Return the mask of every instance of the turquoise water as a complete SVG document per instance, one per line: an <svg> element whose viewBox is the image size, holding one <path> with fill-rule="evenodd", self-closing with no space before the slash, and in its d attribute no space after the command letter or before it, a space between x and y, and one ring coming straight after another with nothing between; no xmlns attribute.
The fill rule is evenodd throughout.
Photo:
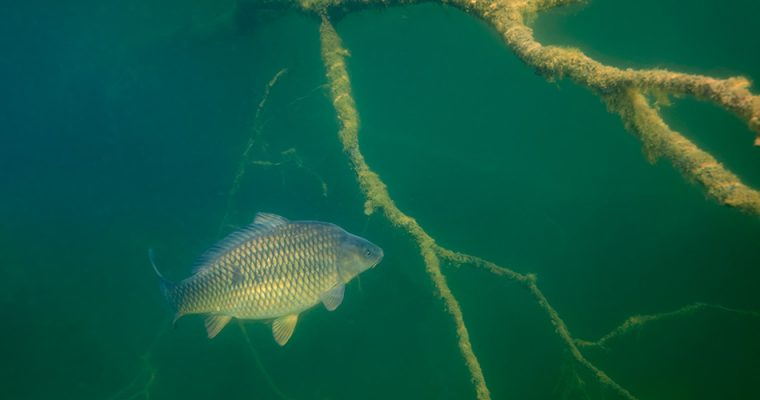
<svg viewBox="0 0 760 400"><path fill-rule="evenodd" d="M0 300L6 315L0 376L3 398L20 399L236 399L475 398L468 374L457 348L454 327L436 294L413 242L379 215L364 216L362 195L340 145L319 51L319 20L294 13L263 17L235 12L234 2L164 0L160 2L30 2L12 5L0 17L0 81L5 89L0 150ZM666 159L649 165L638 142L591 92L567 80L550 83L520 62L488 25L456 9L432 4L350 13L335 25L351 55L347 63L361 120L360 143L369 165L383 178L399 208L415 218L443 246L483 257L520 272L537 274L540 287L576 337L593 340L604 335L631 315L665 312L699 301L745 310L760 310L758 255L760 220L708 200L700 187L683 179ZM319 307L305 314L287 347L276 346L266 323L244 323L253 351L235 322L209 342L200 317L186 317L172 330L146 252L154 247L161 270L173 280L188 276L192 260L225 232L249 222L257 211L334 222L384 247L384 262L348 286L344 304L332 314ZM595 0L584 6L553 10L535 19L536 37L543 43L578 47L600 61L622 67L664 67L688 72L760 79L760 44L753 19L760 7L749 1L716 2L682 9L681 2ZM609 350L584 350L589 359L640 399L753 399L760 365L760 319L710 310L653 323L609 343ZM478 269L443 267L461 306L493 399L618 398L572 359L542 309L522 287ZM760 187L760 156L744 123L719 108L686 98L661 111L667 122L706 149L753 187ZM244 148L256 129L262 133L236 193L230 190ZM257 121L255 115L268 81L284 67L288 72L274 85Z"/></svg>

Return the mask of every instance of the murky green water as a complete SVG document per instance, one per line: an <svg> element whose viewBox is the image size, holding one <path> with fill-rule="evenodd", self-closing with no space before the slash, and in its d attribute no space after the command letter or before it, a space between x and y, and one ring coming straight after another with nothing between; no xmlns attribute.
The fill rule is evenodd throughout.
<svg viewBox="0 0 760 400"><path fill-rule="evenodd" d="M0 301L6 316L0 349L0 385L3 399L240 399L475 398L457 346L454 328L434 290L413 242L379 215L363 215L363 198L337 137L336 115L329 100L319 50L319 20L294 13L264 19L235 13L233 2L163 0L158 2L37 1L11 5L0 16L0 78L4 95L0 121ZM334 25L352 55L347 63L361 120L360 143L369 165L382 177L399 207L417 220L443 246L477 255L524 273L536 273L542 290L576 337L596 340L631 315L671 311L698 301L744 310L760 310L759 219L716 204L666 162L647 164L639 143L591 92L569 81L549 83L520 62L486 24L454 8L426 4L349 14ZM233 323L209 342L200 317L186 317L172 330L146 252L153 246L164 274L176 280L188 276L192 260L233 226L221 226L225 213L234 227L247 224L259 210L296 219L330 220L383 246L386 259L347 288L345 303L333 314L318 307L303 316L290 343L281 349L264 323L244 323L253 351L239 325ZM543 43L576 46L600 61L623 67L660 67L719 76L743 75L760 80L760 45L753 20L760 6L745 0L684 6L679 2L594 0L587 6L553 10L535 20L536 37ZM641 399L753 399L760 365L760 318L710 310L654 323L611 342L607 351L585 350L589 359ZM479 270L443 268L460 302L493 399L617 398L571 359L544 312L521 286ZM749 184L760 188L760 154L743 122L723 110L687 98L662 111L666 121L717 157ZM238 191L230 198L231 184L247 142L257 128L261 133ZM283 67L288 70L274 86L256 121L255 116L267 82Z"/></svg>

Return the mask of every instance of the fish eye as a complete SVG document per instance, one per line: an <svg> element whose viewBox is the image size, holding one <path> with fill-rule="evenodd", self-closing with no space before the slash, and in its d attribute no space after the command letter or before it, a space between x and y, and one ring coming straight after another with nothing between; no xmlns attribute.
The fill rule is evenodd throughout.
<svg viewBox="0 0 760 400"><path fill-rule="evenodd" d="M364 253L366 257L370 257L372 255L372 251L368 248L366 248L364 252Z"/></svg>

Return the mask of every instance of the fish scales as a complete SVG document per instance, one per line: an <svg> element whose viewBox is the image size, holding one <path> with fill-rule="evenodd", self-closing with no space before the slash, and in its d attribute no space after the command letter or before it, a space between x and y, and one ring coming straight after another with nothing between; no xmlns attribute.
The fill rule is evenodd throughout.
<svg viewBox="0 0 760 400"><path fill-rule="evenodd" d="M273 332L278 343L284 346L292 333L299 313L321 302L332 312L343 300L343 286L356 275L380 262L383 256L382 249L364 239L349 233L334 224L311 221L290 221L277 215L260 213L249 227L231 234L201 257L194 275L175 284L164 279L156 267L156 272L162 280L162 291L175 312L175 319L188 314L208 314L206 325L209 337L214 337L232 317L243 319L274 319Z"/></svg>
<svg viewBox="0 0 760 400"><path fill-rule="evenodd" d="M320 224L290 224L262 237L254 237L236 247L178 287L178 312L184 314L226 311L236 317L255 319L276 317L284 312L298 310L317 302L320 294L337 283L336 254L334 247L323 244L338 240L335 234ZM294 290L295 280L301 280L298 290ZM235 282L235 274L240 276L239 281Z"/></svg>

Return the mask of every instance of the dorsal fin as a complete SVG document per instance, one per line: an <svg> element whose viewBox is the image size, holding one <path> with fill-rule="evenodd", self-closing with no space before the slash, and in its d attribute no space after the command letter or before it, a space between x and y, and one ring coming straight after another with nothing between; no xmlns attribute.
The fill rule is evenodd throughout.
<svg viewBox="0 0 760 400"><path fill-rule="evenodd" d="M253 224L263 225L273 227L282 225L287 224L289 220L281 216L275 214L259 212L256 215L254 219Z"/></svg>
<svg viewBox="0 0 760 400"><path fill-rule="evenodd" d="M287 222L287 219L270 214L262 214L266 216L262 221L266 223L259 222L260 212L252 224L234 231L215 244L195 260L192 272L197 273L212 265L221 256L237 246L257 236L259 236L271 230L272 228ZM270 215L279 219L283 222L277 224L270 222Z"/></svg>

